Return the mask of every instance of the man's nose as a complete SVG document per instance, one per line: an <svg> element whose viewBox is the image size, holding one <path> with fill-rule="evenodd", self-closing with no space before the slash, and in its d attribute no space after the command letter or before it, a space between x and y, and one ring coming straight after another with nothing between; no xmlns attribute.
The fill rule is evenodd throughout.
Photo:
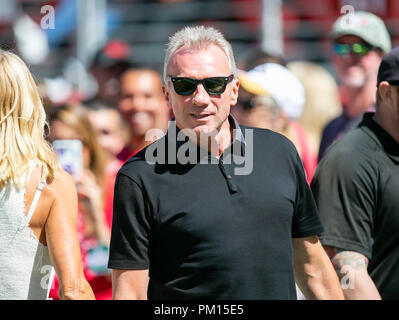
<svg viewBox="0 0 399 320"><path fill-rule="evenodd" d="M355 64L359 63L360 60L361 62L362 56L359 55L353 52L350 52L348 56L347 57L347 58L350 62L351 64Z"/></svg>
<svg viewBox="0 0 399 320"><path fill-rule="evenodd" d="M132 111L136 111L138 112L143 111L146 106L146 102L144 97L136 96L131 98L129 102L130 108Z"/></svg>
<svg viewBox="0 0 399 320"><path fill-rule="evenodd" d="M208 105L210 101L210 97L208 93L205 89L201 83L200 82L197 86L196 90L194 91L192 100L193 104L200 106L203 105Z"/></svg>

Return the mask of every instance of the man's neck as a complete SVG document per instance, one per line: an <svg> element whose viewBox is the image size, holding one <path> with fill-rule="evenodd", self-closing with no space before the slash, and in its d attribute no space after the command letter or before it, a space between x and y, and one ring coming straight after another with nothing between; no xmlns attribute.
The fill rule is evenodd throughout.
<svg viewBox="0 0 399 320"><path fill-rule="evenodd" d="M220 129L219 129L211 134L205 135L207 134L197 134L197 139L196 143L202 148L207 149L211 154L217 158L219 158L227 147L230 145L233 139L233 128L230 124L228 120Z"/></svg>
<svg viewBox="0 0 399 320"><path fill-rule="evenodd" d="M359 116L368 111L372 108L375 103L375 85L372 81L368 81L365 85L359 88L351 87L345 87L344 89L346 97L346 106L345 112L350 118L354 118Z"/></svg>
<svg viewBox="0 0 399 320"><path fill-rule="evenodd" d="M398 143L399 143L399 134L398 119L395 117L391 117L384 115L383 115L377 111L372 119L380 126Z"/></svg>
<svg viewBox="0 0 399 320"><path fill-rule="evenodd" d="M130 143L128 144L128 148L130 152L134 152L138 150L140 150L147 146L152 142L150 141L146 141L145 139L145 135L143 136L139 136L135 135L137 136L131 136Z"/></svg>

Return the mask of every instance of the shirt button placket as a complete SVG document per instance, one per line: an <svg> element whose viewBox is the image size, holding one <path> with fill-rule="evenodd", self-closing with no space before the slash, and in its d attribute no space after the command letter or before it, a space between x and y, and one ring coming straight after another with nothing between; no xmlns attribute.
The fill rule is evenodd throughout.
<svg viewBox="0 0 399 320"><path fill-rule="evenodd" d="M229 189L231 193L236 193L238 190L237 186L232 178L232 176L226 172L226 168L224 166L222 157L220 157L219 162L219 166L224 177L228 185Z"/></svg>

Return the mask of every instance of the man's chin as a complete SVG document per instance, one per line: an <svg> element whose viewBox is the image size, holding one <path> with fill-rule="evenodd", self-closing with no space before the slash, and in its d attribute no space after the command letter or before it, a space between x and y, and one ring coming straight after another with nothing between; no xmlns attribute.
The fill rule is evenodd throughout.
<svg viewBox="0 0 399 320"><path fill-rule="evenodd" d="M349 87L355 88L359 88L365 85L367 81L367 78L365 74L350 74L352 75L347 75L343 77L342 77L341 81L344 86Z"/></svg>
<svg viewBox="0 0 399 320"><path fill-rule="evenodd" d="M136 126L132 131L131 129L132 135L137 136L141 136L143 137L151 130L155 128L145 127Z"/></svg>
<svg viewBox="0 0 399 320"><path fill-rule="evenodd" d="M183 124L181 123L177 123L178 127L181 129L185 129L190 131L196 135L215 135L220 132L220 127L217 122L212 120L210 121L205 121L201 123L194 121L187 122Z"/></svg>
<svg viewBox="0 0 399 320"><path fill-rule="evenodd" d="M193 132L197 134L198 135L207 135L216 134L217 132L217 130L214 125L208 125L204 124L204 125L194 127L193 129L192 127Z"/></svg>
<svg viewBox="0 0 399 320"><path fill-rule="evenodd" d="M351 88L354 88L359 89L365 85L365 81L356 80L350 79L352 80L346 81L343 82L344 86Z"/></svg>

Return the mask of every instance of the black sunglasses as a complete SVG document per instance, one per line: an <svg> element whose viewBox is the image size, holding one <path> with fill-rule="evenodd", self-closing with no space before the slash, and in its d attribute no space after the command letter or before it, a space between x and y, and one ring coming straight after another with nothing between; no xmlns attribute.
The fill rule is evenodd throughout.
<svg viewBox="0 0 399 320"><path fill-rule="evenodd" d="M192 94L196 89L199 83L201 83L209 95L217 95L222 94L225 90L227 85L234 77L234 75L231 75L227 77L212 77L198 80L198 79L189 78L185 77L169 77L173 84L174 89L177 94L184 96L188 96Z"/></svg>

